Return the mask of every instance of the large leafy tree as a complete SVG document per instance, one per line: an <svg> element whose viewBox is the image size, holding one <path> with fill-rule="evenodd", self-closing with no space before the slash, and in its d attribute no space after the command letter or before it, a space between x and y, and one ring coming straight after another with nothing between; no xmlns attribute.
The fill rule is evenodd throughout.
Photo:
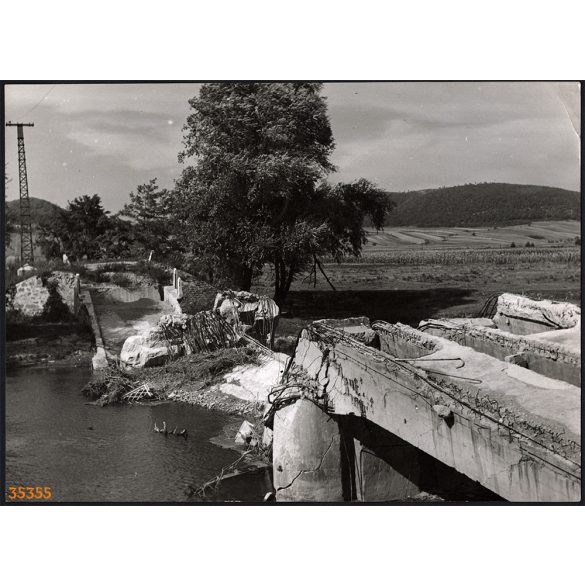
<svg viewBox="0 0 585 585"><path fill-rule="evenodd" d="M144 184L138 186L135 192L130 192L130 202L124 205L119 214L120 218L128 218L132 226L132 232L136 242L146 252L153 250L156 257L163 257L170 251L170 236L172 229L169 216L169 203L170 195L168 190L159 188L156 178Z"/></svg>
<svg viewBox="0 0 585 585"><path fill-rule="evenodd" d="M61 211L59 217L49 223L45 222L40 224L38 241L47 257L57 257L64 252L72 258L79 258L86 256L91 259L99 258L105 253L104 236L111 227L111 219L108 211L104 210L99 195L95 194L91 196L84 195L69 202L67 208Z"/></svg>
<svg viewBox="0 0 585 585"><path fill-rule="evenodd" d="M324 98L320 95L321 83L296 82L292 83L216 83L203 85L198 96L189 101L192 111L184 128L185 148L180 157L181 161L194 157L195 164L186 168L178 182L172 210L177 227L181 228L187 253L205 263L215 275L224 276L231 284L249 290L254 275L268 262L273 266L275 275L275 299L280 303L284 300L296 275L325 254L339 259L349 253L358 254L364 241L363 220L368 214L376 227L382 227L388 200L369 182L361 180L351 184L329 186L324 180L334 168L330 161L334 143Z"/></svg>

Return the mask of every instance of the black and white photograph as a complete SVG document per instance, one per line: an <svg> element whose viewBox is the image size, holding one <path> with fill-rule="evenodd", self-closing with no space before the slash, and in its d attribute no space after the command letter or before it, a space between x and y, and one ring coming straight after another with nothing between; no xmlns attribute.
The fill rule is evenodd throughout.
<svg viewBox="0 0 585 585"><path fill-rule="evenodd" d="M581 501L581 85L572 81L333 81L227 81L203 82L100 82L8 83L4 84L5 222L5 503L254 503L261 506L297 503L404 503L428 505L451 503L575 503Z"/></svg>

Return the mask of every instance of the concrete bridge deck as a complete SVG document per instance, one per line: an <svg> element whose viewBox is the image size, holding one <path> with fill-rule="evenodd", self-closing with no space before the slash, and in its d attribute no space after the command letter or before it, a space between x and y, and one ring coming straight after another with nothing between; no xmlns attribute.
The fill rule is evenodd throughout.
<svg viewBox="0 0 585 585"><path fill-rule="evenodd" d="M401 499L419 492L425 467L436 461L441 468L454 470L488 490L482 497L490 500L490 494L510 501L580 501L581 461L581 405L580 386L570 383L580 371L580 349L576 346L574 334L581 324L566 320L567 329L541 330L550 326L546 321L537 326L532 319L520 325L524 334L512 333L514 323L508 321L508 331L496 329L498 319L453 321L448 325L427 321L420 331L404 325L376 322L370 327L367 320L323 321L313 323L302 335L297 345L292 372L306 377L304 394L298 402L286 401L286 388L280 397L285 405L274 417L274 476L278 499ZM371 425L368 441L360 430L364 424ZM363 465L363 450L375 464ZM302 438L302 425L313 445ZM370 498L363 485L370 482Z"/></svg>

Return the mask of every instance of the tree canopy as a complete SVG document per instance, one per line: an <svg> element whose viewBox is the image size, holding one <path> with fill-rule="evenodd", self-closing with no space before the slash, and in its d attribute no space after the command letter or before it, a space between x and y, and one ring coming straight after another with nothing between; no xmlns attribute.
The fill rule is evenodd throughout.
<svg viewBox="0 0 585 585"><path fill-rule="evenodd" d="M335 169L330 160L334 142L320 83L295 82L291 83L216 83L203 85L198 96L189 101L192 110L184 129L184 150L180 155L181 162L193 158L195 164L186 168L178 181L171 211L182 234L186 254L199 260L215 278L224 278L236 287L249 290L254 275L268 262L273 266L275 275L275 297L278 302L283 301L295 276L322 255L330 255L338 259L349 253L358 255L364 242L363 219L368 215L376 227L382 227L389 202L374 185L363 179L350 184L328 185L325 177Z"/></svg>
<svg viewBox="0 0 585 585"><path fill-rule="evenodd" d="M48 258L61 256L64 252L72 259L81 259L84 255L91 259L122 256L128 252L132 241L132 235L129 230L129 225L118 218L110 216L108 211L104 210L99 194L80 196L69 202L66 209L60 209L58 215L50 220L40 220L37 241L43 252Z"/></svg>
<svg viewBox="0 0 585 585"><path fill-rule="evenodd" d="M131 229L135 242L147 252L153 250L156 257L164 257L170 249L170 239L172 230L171 219L169 215L169 201L170 195L168 190L159 188L155 178L144 184L138 186L135 192L130 193L130 202L125 204L119 214L119 218L128 218L131 224Z"/></svg>

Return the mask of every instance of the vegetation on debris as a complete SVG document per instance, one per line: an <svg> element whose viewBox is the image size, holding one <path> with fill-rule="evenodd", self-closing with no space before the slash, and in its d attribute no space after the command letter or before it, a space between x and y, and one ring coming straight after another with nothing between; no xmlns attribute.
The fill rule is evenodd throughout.
<svg viewBox="0 0 585 585"><path fill-rule="evenodd" d="M111 367L96 371L82 391L84 395L103 406L122 402L123 395L145 382L158 399L164 399L170 397L183 401L213 407L215 402L220 406L222 398L225 402L235 402L236 411L242 410L244 405L240 405L238 399L228 396L212 396L206 390L220 380L223 375L240 365L259 363L259 354L255 348L247 347L240 347L204 352L183 356L162 366L131 370L118 367ZM202 395L197 400L197 393Z"/></svg>

